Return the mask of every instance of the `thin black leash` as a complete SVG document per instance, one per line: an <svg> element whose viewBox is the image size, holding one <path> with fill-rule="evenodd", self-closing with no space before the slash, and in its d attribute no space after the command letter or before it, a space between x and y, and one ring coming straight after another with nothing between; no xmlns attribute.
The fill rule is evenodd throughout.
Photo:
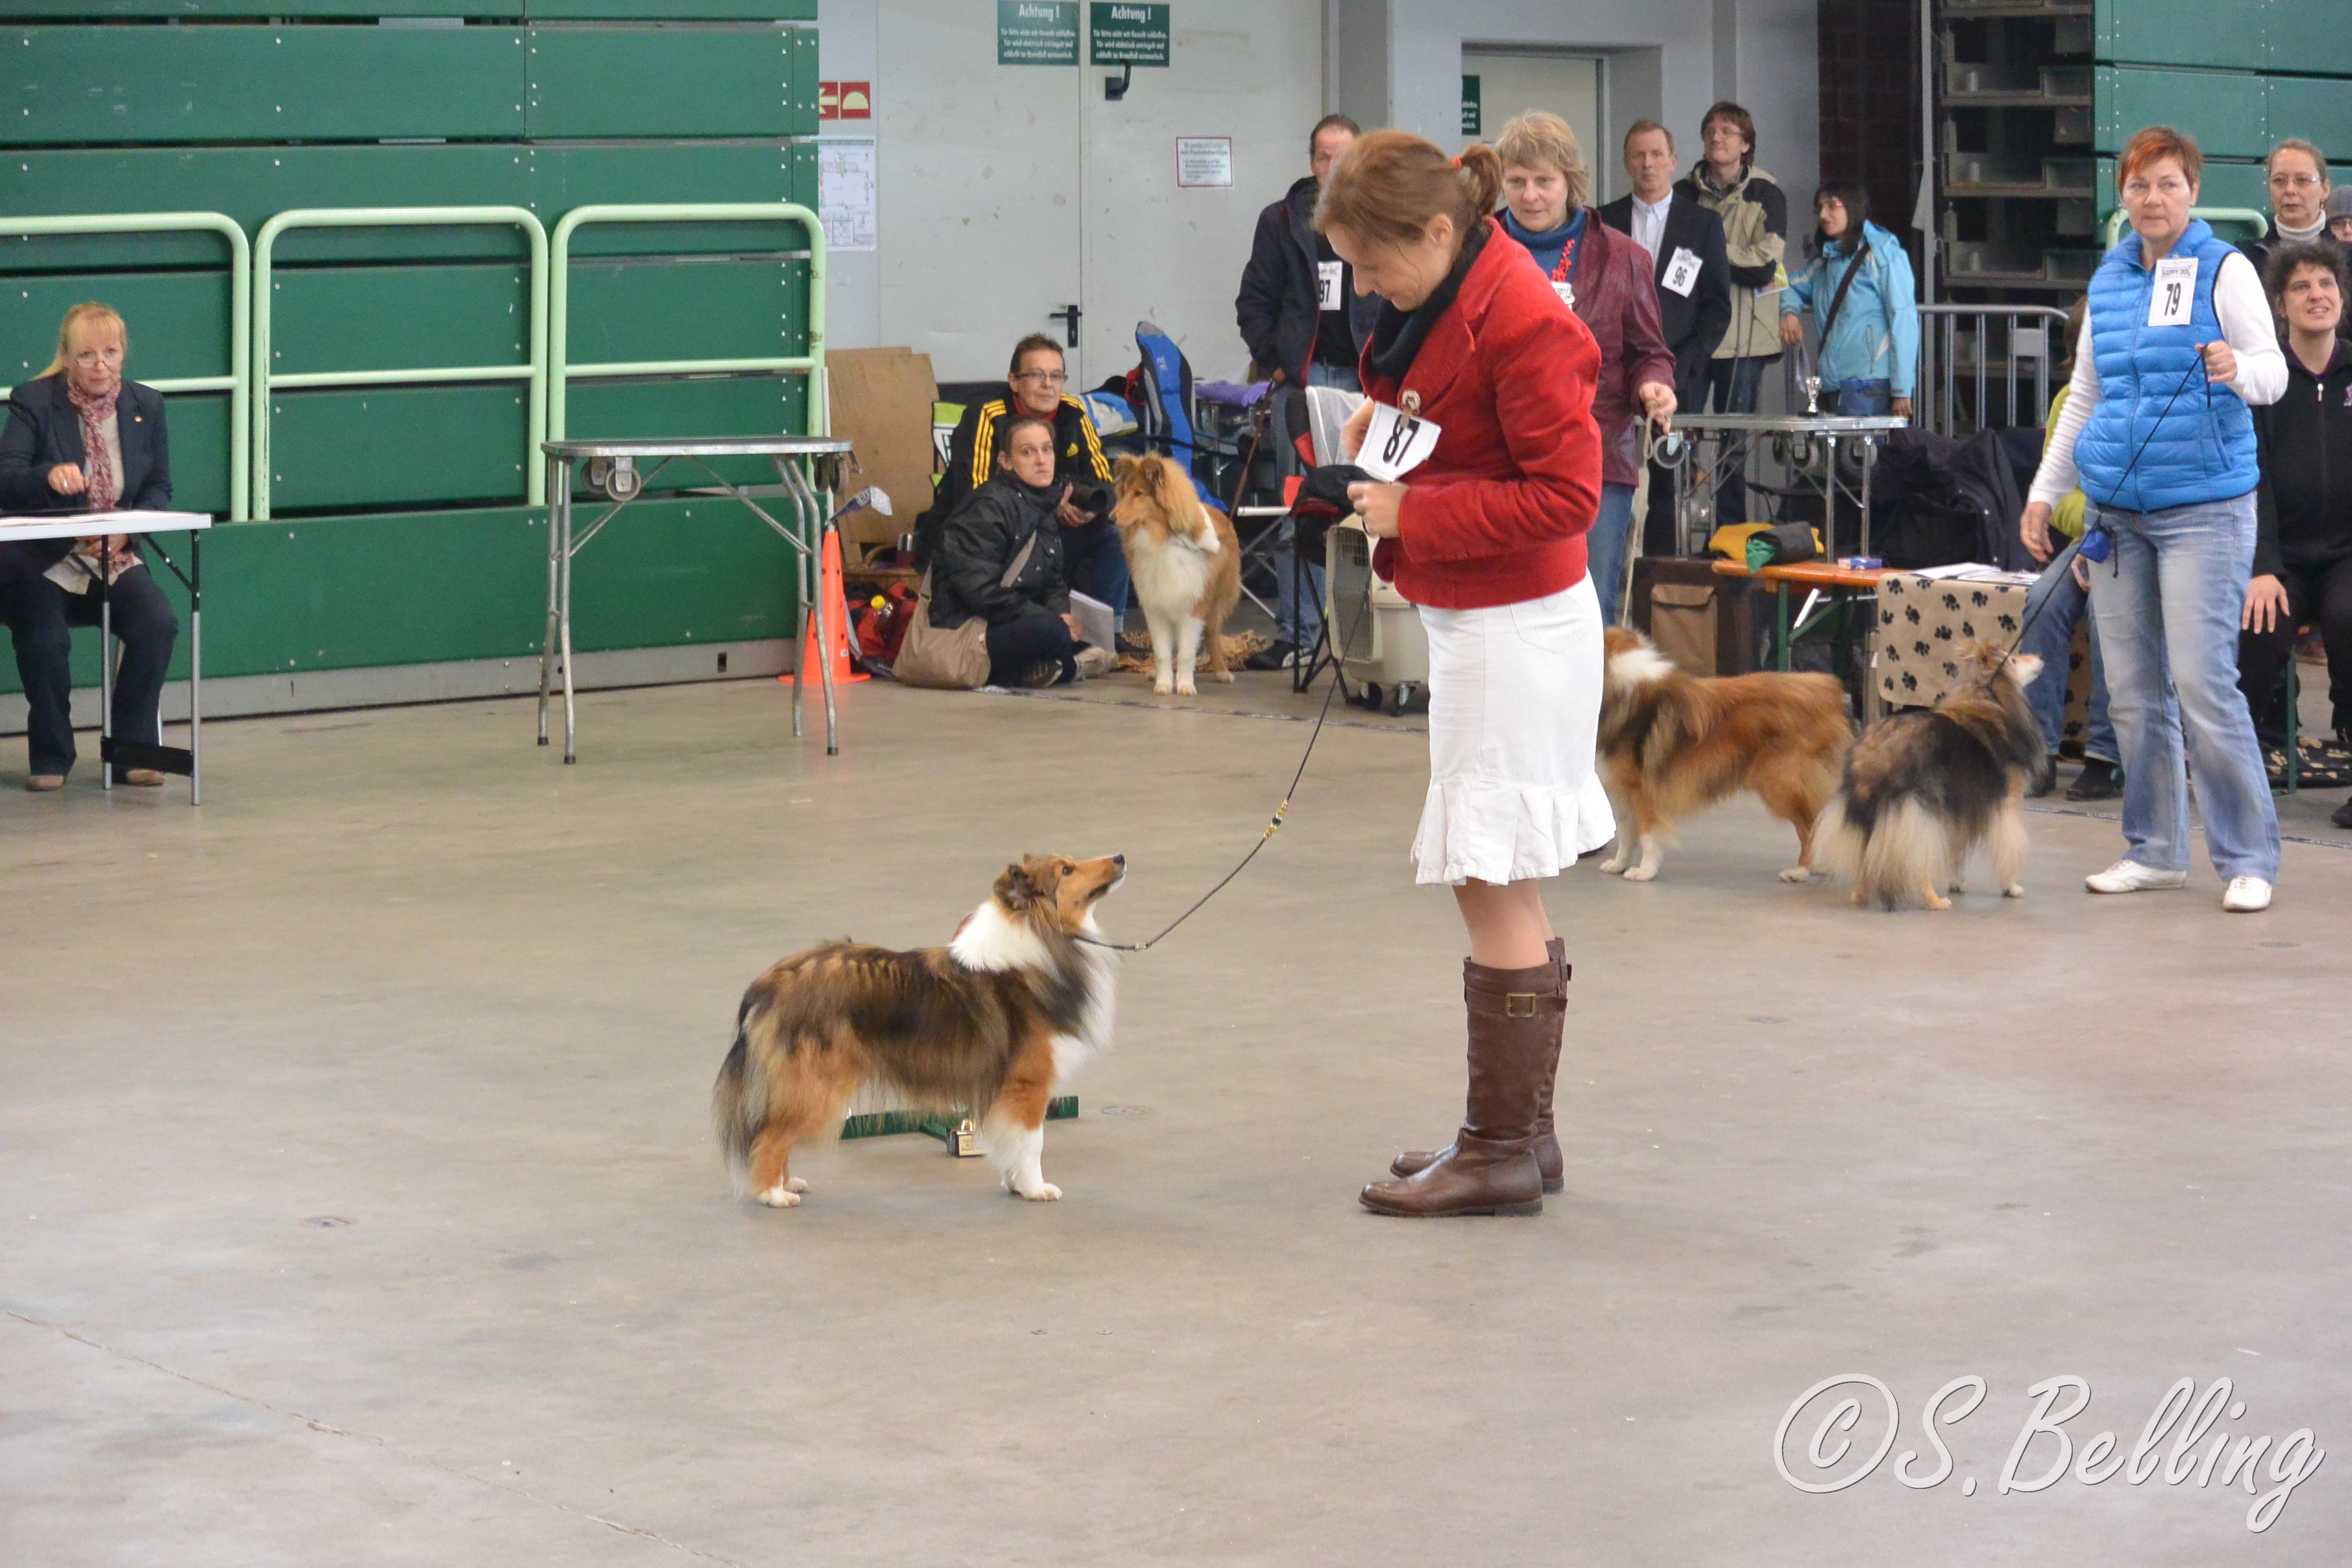
<svg viewBox="0 0 2352 1568"><path fill-rule="evenodd" d="M1342 681L1342 669L1335 658L1331 682L1291 782L1259 838L1231 870L1196 901L1155 935L1141 942L1116 943L1079 934L1074 939L1081 943L1117 952L1136 952L1147 951L1170 935L1232 883L1272 840L1282 826ZM1340 649L1355 647L1355 636L1370 608L1372 582L1368 553L1363 594ZM1368 547L1378 542L1367 535Z"/></svg>

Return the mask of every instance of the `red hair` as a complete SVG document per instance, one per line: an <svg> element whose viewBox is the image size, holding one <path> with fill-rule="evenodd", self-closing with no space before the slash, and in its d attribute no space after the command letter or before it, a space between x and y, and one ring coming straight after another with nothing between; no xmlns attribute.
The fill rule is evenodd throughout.
<svg viewBox="0 0 2352 1568"><path fill-rule="evenodd" d="M2171 127L2159 125L2144 128L2132 135L2124 147L2117 163L2116 189L2119 196L2127 180L2161 160L2168 157L2177 162L2192 188L2201 184L2202 153L2194 138Z"/></svg>

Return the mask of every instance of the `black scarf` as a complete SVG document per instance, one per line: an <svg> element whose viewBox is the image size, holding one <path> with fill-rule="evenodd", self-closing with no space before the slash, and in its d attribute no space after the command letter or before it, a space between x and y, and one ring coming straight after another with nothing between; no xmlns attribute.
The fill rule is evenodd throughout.
<svg viewBox="0 0 2352 1568"><path fill-rule="evenodd" d="M1489 224L1482 218L1465 239L1448 274L1423 302L1409 312L1386 300L1381 303L1370 344L1370 357L1372 367L1390 381L1402 384L1431 331L1454 302L1467 274L1492 233Z"/></svg>

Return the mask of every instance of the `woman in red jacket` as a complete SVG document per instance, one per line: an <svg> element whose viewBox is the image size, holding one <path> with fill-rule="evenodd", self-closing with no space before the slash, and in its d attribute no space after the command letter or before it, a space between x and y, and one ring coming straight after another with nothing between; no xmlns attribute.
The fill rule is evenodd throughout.
<svg viewBox="0 0 2352 1568"><path fill-rule="evenodd" d="M1475 146L1456 162L1420 137L1387 130L1360 138L1328 178L1316 220L1364 290L1385 300L1360 367L1368 401L1349 427L1351 454L1370 436L1410 465L1395 483L1360 482L1349 493L1377 546L1375 567L1419 607L1429 640L1433 774L1413 852L1420 882L1451 885L1471 939L1464 982L1468 1021L1468 1111L1451 1148L1398 1158L1397 1179L1366 1186L1361 1202L1383 1215L1536 1213L1562 1173L1549 1111L1565 1015L1568 968L1540 898L1541 884L1613 837L1613 820L1593 766L1603 663L1600 606L1586 572L1584 540L1599 502L1602 451L1592 407L1600 354L1593 339L1522 248L1503 237L1491 220L1502 168L1492 149ZM1434 444L1412 465L1417 440Z"/></svg>

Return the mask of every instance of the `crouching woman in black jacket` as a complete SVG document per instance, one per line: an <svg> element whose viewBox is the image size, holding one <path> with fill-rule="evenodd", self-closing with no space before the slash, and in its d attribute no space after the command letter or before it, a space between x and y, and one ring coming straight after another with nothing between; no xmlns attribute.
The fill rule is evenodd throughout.
<svg viewBox="0 0 2352 1568"><path fill-rule="evenodd" d="M121 316L101 303L74 305L61 323L58 352L45 374L13 388L0 437L0 511L22 513L167 510L172 495L163 397L154 389L122 380L128 337ZM159 700L177 634L176 616L125 535L0 544L0 620L10 627L28 708L29 789L38 792L61 788L77 755L69 711L71 626L100 625L98 574L106 573L112 631L124 646L114 692L113 732L124 740L153 745L160 740ZM117 767L116 783L152 786L164 782L159 771Z"/></svg>
<svg viewBox="0 0 2352 1568"><path fill-rule="evenodd" d="M1063 571L1063 547L1055 513L1061 492L1055 483L1055 432L1049 419L1023 416L1006 427L997 475L965 497L947 519L932 569L930 624L941 632L963 626L976 616L985 621L990 685L1048 686L1076 679L1081 624L1072 615Z"/></svg>
<svg viewBox="0 0 2352 1568"><path fill-rule="evenodd" d="M2352 348L2335 335L2344 313L2347 281L2343 250L2326 241L2279 245L2271 253L2265 287L2288 330L2288 388L2277 403L2253 410L2260 461L2255 553L2242 620L2240 682L2266 747L2284 742L2279 685L2301 626L2317 623L2327 652L2336 735L2352 744ZM2352 826L2352 802L2337 821Z"/></svg>

